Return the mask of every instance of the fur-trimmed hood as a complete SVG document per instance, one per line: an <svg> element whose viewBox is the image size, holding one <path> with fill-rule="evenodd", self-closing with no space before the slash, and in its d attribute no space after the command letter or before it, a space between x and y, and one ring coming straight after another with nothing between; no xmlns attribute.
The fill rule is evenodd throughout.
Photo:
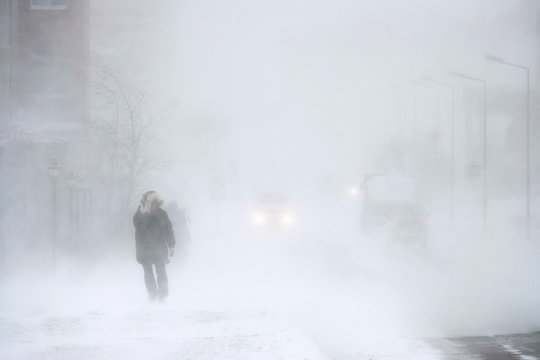
<svg viewBox="0 0 540 360"><path fill-rule="evenodd" d="M163 199L160 196L156 191L148 191L143 194L143 195L140 202L140 211L143 213L149 213L156 208L161 207L163 203Z"/></svg>

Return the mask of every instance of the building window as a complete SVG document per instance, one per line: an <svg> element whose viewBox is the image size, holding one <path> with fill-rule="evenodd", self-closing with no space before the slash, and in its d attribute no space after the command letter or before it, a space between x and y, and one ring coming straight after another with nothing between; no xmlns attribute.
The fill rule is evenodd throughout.
<svg viewBox="0 0 540 360"><path fill-rule="evenodd" d="M0 0L0 16L8 16L9 14L9 0Z"/></svg>
<svg viewBox="0 0 540 360"><path fill-rule="evenodd" d="M68 4L68 0L31 0L31 9L34 10L63 10L67 9Z"/></svg>
<svg viewBox="0 0 540 360"><path fill-rule="evenodd" d="M0 48L9 48L10 36L10 19L9 4L9 0L0 0Z"/></svg>

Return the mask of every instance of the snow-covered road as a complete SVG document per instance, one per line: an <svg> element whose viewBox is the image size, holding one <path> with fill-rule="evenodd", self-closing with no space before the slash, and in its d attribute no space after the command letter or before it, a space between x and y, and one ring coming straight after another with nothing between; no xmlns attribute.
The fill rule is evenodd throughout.
<svg viewBox="0 0 540 360"><path fill-rule="evenodd" d="M528 332L535 329L538 289L530 285L537 266L532 257L521 256L533 251L475 256L469 243L465 260L456 261L450 252L406 253L362 246L359 252L355 242L341 248L313 242L289 243L284 246L216 241L201 242L187 257L175 257L169 267L170 294L165 305L148 304L142 269L132 258L86 263L78 261L60 263L55 273L28 269L2 278L0 282L0 360L98 359L102 360L173 359L289 359L372 360L409 359L440 360L448 348L424 341L425 337L443 338L450 336ZM499 270L500 259L514 264L517 257L520 265ZM499 287L501 275L514 287ZM513 345L524 355L529 352ZM463 252L454 255L461 260Z"/></svg>
<svg viewBox="0 0 540 360"><path fill-rule="evenodd" d="M164 306L157 306L144 309L129 309L112 312L106 311L89 312L75 316L55 316L51 314L30 314L24 317L3 317L1 323L3 359L164 359L326 359L324 355L310 338L292 328L284 321L264 314L248 315L233 315L220 313L199 311L177 311Z"/></svg>
<svg viewBox="0 0 540 360"><path fill-rule="evenodd" d="M73 359L112 359L116 360L159 359L251 359L406 359L438 359L437 353L426 346L420 341L403 339L392 347L384 346L347 353L333 354L322 348L315 339L286 319L266 313L246 314L174 309L166 305L110 311L90 311L78 314L62 315L41 312L22 315L2 315L0 322L0 338L1 358L6 360L33 359L54 360Z"/></svg>

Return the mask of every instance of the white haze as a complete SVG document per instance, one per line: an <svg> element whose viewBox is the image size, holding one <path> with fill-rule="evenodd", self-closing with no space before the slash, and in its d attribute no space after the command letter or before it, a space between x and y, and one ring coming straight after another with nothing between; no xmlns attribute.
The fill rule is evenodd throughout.
<svg viewBox="0 0 540 360"><path fill-rule="evenodd" d="M488 232L482 236L481 180L468 178L464 170L469 161L466 145L465 97L475 94L476 85L447 76L450 69L488 80L491 91L506 89L522 94L523 84L518 71L485 61L488 53L531 68L532 88L537 89L539 5L534 1L497 0L444 2L423 0L343 1L241 1L184 0L151 2L101 1L93 3L94 14L144 12L146 21L136 35L119 32L108 38L92 38L92 52L108 66L118 69L127 81L138 86L152 85L165 109L159 124L159 148L168 165L157 172L146 188L159 191L167 203L175 201L189 210L191 241L169 264L170 295L166 306L169 311L266 314L282 317L314 338L322 348L335 355L390 345L395 338L476 335L537 331L540 326L540 248L537 145L533 139L532 226L530 241L524 239L524 181L502 182L506 166L522 180L525 173L520 153L503 158L505 130L509 121L504 114L492 114L490 127ZM132 230L123 235L124 252L104 250L99 260L62 256L55 276L36 270L20 249L11 260L14 268L3 277L0 298L1 313L24 317L41 312L56 317L103 311L112 313L148 307L141 268L135 261ZM383 236L361 231L359 201L348 197L349 186L358 185L364 174L397 171L386 144L403 146L407 165L420 175L430 219L428 247L414 250ZM251 219L256 197L265 192L286 193L297 210L298 225L292 233L272 232L261 235L252 228ZM435 93L410 81L428 76L454 84L456 91L456 176L454 228L448 221L450 126L448 93L442 86ZM436 151L443 154L441 164L428 163L417 143L425 144L438 115L442 135ZM412 129L413 106L409 91L418 94L417 128ZM530 134L539 134L535 119ZM134 212L140 194L132 199ZM92 29L99 35L99 20ZM437 114L437 95L442 100ZM482 121L473 115L469 121Z"/></svg>

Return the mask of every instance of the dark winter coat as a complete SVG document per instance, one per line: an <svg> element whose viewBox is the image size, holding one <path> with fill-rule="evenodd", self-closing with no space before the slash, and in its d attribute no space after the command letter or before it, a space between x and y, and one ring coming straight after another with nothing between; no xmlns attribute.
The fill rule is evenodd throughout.
<svg viewBox="0 0 540 360"><path fill-rule="evenodd" d="M133 218L133 222L135 227L136 253L137 261L142 264L169 263L168 248L174 248L175 244L175 238L171 222L166 212L162 209L158 207L149 212L143 213L139 207Z"/></svg>

